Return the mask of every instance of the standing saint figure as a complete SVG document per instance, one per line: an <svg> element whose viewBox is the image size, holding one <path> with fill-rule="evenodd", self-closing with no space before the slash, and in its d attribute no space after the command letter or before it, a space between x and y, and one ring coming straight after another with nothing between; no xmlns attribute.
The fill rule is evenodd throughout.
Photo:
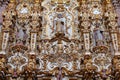
<svg viewBox="0 0 120 80"><path fill-rule="evenodd" d="M18 39L23 40L24 34L23 29L18 29L16 35L17 41Z"/></svg>
<svg viewBox="0 0 120 80"><path fill-rule="evenodd" d="M57 21L56 24L56 32L64 33L64 22L60 21Z"/></svg>
<svg viewBox="0 0 120 80"><path fill-rule="evenodd" d="M98 27L94 28L94 35L93 33L95 41L95 45L103 45L104 35L103 36L103 32L104 31L100 30L101 29L97 26Z"/></svg>

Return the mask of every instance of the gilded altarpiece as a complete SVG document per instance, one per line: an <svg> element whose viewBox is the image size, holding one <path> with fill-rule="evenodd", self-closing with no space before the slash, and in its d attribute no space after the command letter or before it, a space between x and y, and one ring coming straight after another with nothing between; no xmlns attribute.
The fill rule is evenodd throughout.
<svg viewBox="0 0 120 80"><path fill-rule="evenodd" d="M119 80L120 68L120 64L119 60L120 54L119 49L117 16L113 6L110 0L71 0L21 0L17 1L11 0L3 14L3 19L2 30L0 36L2 38L0 48L0 80Z"/></svg>

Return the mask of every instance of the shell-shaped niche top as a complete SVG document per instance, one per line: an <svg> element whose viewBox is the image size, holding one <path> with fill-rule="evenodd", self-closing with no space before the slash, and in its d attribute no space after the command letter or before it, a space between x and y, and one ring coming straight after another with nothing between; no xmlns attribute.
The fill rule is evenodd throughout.
<svg viewBox="0 0 120 80"><path fill-rule="evenodd" d="M27 3L24 2L20 4L17 6L17 9L18 13L22 14L26 14L29 13L29 12L31 9L30 5Z"/></svg>

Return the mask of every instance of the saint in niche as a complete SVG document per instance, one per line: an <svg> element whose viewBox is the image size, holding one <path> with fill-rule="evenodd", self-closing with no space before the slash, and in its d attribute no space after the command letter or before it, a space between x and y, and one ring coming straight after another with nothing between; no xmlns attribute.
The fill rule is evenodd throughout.
<svg viewBox="0 0 120 80"><path fill-rule="evenodd" d="M28 37L28 35L26 31L27 30L23 30L24 34L23 39L23 44L26 44L26 41Z"/></svg>
<svg viewBox="0 0 120 80"><path fill-rule="evenodd" d="M94 37L96 44L98 41L102 41L100 44L102 45L104 43L102 43L104 39L103 31L99 29L98 25L95 29L94 27Z"/></svg>
<svg viewBox="0 0 120 80"><path fill-rule="evenodd" d="M103 32L104 31L100 30L98 27L94 29L94 33L96 41L97 40L103 40Z"/></svg>
<svg viewBox="0 0 120 80"><path fill-rule="evenodd" d="M17 41L19 39L23 40L24 33L22 29L18 29L16 35Z"/></svg>
<svg viewBox="0 0 120 80"><path fill-rule="evenodd" d="M28 33L27 35L26 30L20 29L18 29L16 35L17 44L18 43L19 43L23 44L21 43L25 44L26 42L27 37L28 39Z"/></svg>
<svg viewBox="0 0 120 80"><path fill-rule="evenodd" d="M64 22L62 21L57 21L56 24L56 32L64 33Z"/></svg>

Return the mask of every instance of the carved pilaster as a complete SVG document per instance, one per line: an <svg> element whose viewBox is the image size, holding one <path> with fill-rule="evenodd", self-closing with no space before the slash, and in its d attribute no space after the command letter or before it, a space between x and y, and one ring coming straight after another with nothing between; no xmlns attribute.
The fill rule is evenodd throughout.
<svg viewBox="0 0 120 80"><path fill-rule="evenodd" d="M108 24L111 28L110 32L111 34L112 41L115 55L120 55L119 51L118 50L118 40L117 36L118 38L117 33L118 29L117 31L118 27L117 20L117 16L113 6L110 0L106 0L106 4L107 2L106 7L106 11L105 15L107 18Z"/></svg>
<svg viewBox="0 0 120 80"><path fill-rule="evenodd" d="M115 55L120 55L119 51L118 50L118 40L117 36L118 38L116 30L111 30L111 34L113 46L114 47Z"/></svg>
<svg viewBox="0 0 120 80"><path fill-rule="evenodd" d="M80 15L82 15L81 18L82 16L81 22L82 20L81 27L82 25L84 29L83 30L83 34L85 47L85 55L90 55L91 54L89 50L90 50L90 33L89 35L90 29L89 31L90 23L89 18L90 16L87 10L87 6L88 7L85 0L82 0L82 5L81 6L83 11L85 11Z"/></svg>
<svg viewBox="0 0 120 80"><path fill-rule="evenodd" d="M39 12L41 5L39 8L39 3L40 1L39 0L35 0L35 3L33 7L33 11L31 11L31 19L30 17L31 20L31 24L30 22L31 28L31 35L30 33L31 37L30 47L31 51L30 54L35 54L36 47L37 41L37 32L38 34L41 27L40 24L42 23L38 21L40 21L40 10Z"/></svg>
<svg viewBox="0 0 120 80"><path fill-rule="evenodd" d="M16 14L15 10L14 12L15 4L14 6L15 2L14 0L11 0L10 3L7 8L3 14L3 23L2 34L3 32L2 41L2 51L6 52L5 51L6 49L8 44L10 31L10 27L13 25L12 20L13 18Z"/></svg>
<svg viewBox="0 0 120 80"><path fill-rule="evenodd" d="M89 35L90 31L88 29L84 29L83 32L84 39L85 47L85 52L86 50L85 55L90 55L91 54L90 51L90 33Z"/></svg>

